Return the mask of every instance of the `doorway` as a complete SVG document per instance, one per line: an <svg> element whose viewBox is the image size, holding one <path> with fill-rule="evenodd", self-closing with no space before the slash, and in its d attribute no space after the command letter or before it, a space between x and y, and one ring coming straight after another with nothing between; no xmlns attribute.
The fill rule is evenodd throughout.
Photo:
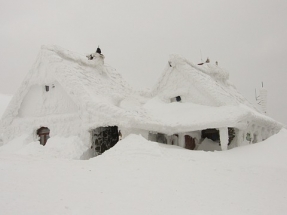
<svg viewBox="0 0 287 215"><path fill-rule="evenodd" d="M119 134L118 127L116 126L110 126L106 127L100 127L95 129L91 131L92 139L92 149L94 149L96 155L99 155L103 153L107 150L113 147L119 140Z"/></svg>
<svg viewBox="0 0 287 215"><path fill-rule="evenodd" d="M187 149L194 150L196 146L195 141L195 139L188 135L185 135L185 148Z"/></svg>

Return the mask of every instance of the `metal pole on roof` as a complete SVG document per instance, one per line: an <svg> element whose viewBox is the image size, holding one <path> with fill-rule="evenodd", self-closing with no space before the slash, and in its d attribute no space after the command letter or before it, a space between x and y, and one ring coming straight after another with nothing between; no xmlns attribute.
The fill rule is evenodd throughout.
<svg viewBox="0 0 287 215"><path fill-rule="evenodd" d="M201 61L203 63L202 57L202 53L200 48Z"/></svg>

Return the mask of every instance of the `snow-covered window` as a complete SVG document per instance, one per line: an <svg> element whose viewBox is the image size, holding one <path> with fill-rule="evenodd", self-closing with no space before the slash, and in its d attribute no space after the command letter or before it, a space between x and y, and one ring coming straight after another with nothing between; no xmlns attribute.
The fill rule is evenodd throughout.
<svg viewBox="0 0 287 215"><path fill-rule="evenodd" d="M181 102L181 96L175 96L177 97L171 98L171 102Z"/></svg>
<svg viewBox="0 0 287 215"><path fill-rule="evenodd" d="M154 141L155 142L167 144L167 140L166 135L161 133L157 133L149 132L149 135L148 140Z"/></svg>
<svg viewBox="0 0 287 215"><path fill-rule="evenodd" d="M41 128L37 130L37 135L39 136L40 144L44 146L49 138L50 138L49 134L50 132L49 128L45 127L41 127Z"/></svg>

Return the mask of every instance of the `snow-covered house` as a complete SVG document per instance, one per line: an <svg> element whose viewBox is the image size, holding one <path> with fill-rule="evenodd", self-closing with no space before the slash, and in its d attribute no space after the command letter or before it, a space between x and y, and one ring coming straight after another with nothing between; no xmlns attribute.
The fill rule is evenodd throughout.
<svg viewBox="0 0 287 215"><path fill-rule="evenodd" d="M43 46L33 67L12 99L0 122L4 144L18 136L25 133L29 135L26 141L39 141L44 146L48 139L58 136L65 137L75 137L78 141L87 145L90 156L100 154L114 145L122 135L124 137L131 133L140 134L146 138L154 141L181 146L190 149L215 150L225 149L245 144L258 142L278 132L283 127L280 123L260 113L238 93L235 87L228 82L228 73L217 66L209 64L195 65L180 57L176 56L171 57L159 81L151 91L139 92L130 87L116 70L104 64L103 56L95 57L91 61L79 55L55 46Z"/></svg>

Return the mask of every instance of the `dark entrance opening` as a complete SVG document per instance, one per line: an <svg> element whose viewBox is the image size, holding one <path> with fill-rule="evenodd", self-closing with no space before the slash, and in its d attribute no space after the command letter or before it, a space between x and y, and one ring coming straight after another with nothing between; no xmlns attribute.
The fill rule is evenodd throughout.
<svg viewBox="0 0 287 215"><path fill-rule="evenodd" d="M213 140L215 142L220 142L220 139L219 130L215 129L205 129L207 130L202 130L201 136L203 139L206 138ZM229 138L228 138L229 140L228 145L230 145L230 144L235 137L235 129L229 127L228 130L228 134Z"/></svg>
<svg viewBox="0 0 287 215"><path fill-rule="evenodd" d="M185 135L185 148L187 149L194 150L196 146L195 141L195 139L188 135Z"/></svg>
<svg viewBox="0 0 287 215"><path fill-rule="evenodd" d="M219 142L220 140L219 131L216 129L205 129L207 130L202 130L201 136L203 139L206 138L213 140L211 141Z"/></svg>
<svg viewBox="0 0 287 215"><path fill-rule="evenodd" d="M100 127L94 130L93 129L91 133L92 137L92 147L95 151L97 156L103 153L107 150L114 146L119 140L119 134L118 127L116 126L110 126L106 127Z"/></svg>
<svg viewBox="0 0 287 215"><path fill-rule="evenodd" d="M49 128L45 127L41 127L41 128L37 130L37 135L38 135L40 139L38 140L40 140L40 144L44 146L49 138L50 138L49 134L50 132Z"/></svg>

